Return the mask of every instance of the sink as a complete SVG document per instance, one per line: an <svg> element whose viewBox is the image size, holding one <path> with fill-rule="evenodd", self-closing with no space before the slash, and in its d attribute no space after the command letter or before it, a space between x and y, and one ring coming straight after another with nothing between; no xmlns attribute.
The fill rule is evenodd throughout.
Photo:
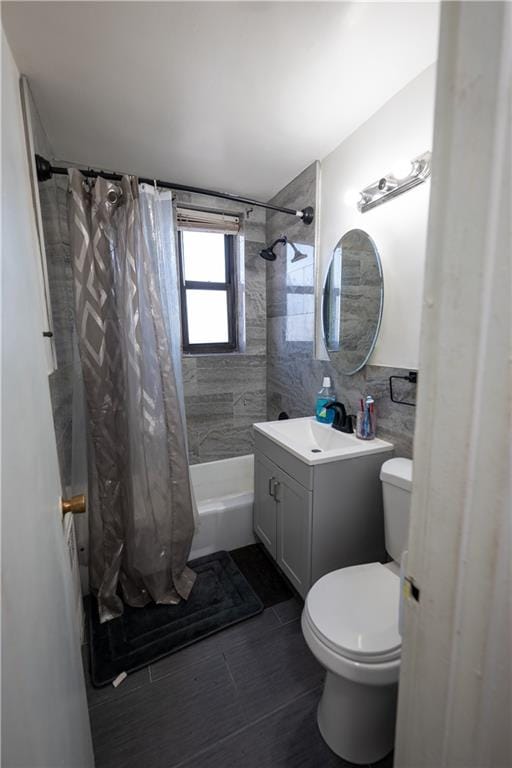
<svg viewBox="0 0 512 768"><path fill-rule="evenodd" d="M338 432L329 425L318 423L314 417L301 418L259 423L254 424L254 429L285 449L307 464L312 465L326 463L345 458L349 458L389 451L394 447L392 443L376 438L370 441L359 440L355 435Z"/></svg>

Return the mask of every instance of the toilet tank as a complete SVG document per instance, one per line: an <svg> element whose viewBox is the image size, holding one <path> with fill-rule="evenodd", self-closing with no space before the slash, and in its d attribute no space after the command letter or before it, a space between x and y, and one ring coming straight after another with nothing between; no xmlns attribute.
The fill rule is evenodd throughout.
<svg viewBox="0 0 512 768"><path fill-rule="evenodd" d="M412 487L412 460L404 458L393 458L383 463L380 473L383 491L384 520L385 524L385 542L386 550L396 563L400 563L402 553L407 547L409 525L410 503Z"/></svg>

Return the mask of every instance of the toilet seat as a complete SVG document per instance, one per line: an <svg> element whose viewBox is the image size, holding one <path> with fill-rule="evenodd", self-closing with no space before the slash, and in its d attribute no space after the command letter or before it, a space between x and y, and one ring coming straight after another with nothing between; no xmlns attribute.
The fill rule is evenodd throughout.
<svg viewBox="0 0 512 768"><path fill-rule="evenodd" d="M303 621L319 643L345 660L364 665L384 664L399 661L401 653L401 638L398 631L398 623L400 580L397 575L380 563L372 563L340 569L327 574L314 584L307 596L304 611Z"/></svg>

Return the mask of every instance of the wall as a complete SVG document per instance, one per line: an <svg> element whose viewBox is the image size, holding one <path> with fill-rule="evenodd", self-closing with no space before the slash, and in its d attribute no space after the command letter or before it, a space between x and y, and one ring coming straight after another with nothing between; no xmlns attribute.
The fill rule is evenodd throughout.
<svg viewBox="0 0 512 768"><path fill-rule="evenodd" d="M411 457L414 428L415 408L392 403L389 398L388 377L392 374L405 375L405 369L368 365L354 376L344 376L328 361L314 359L314 299L315 228L281 214L267 214L267 242L285 234L302 250L309 254L307 259L292 263L290 253L267 265L267 308L268 318L267 341L267 372L268 416L270 420L276 419L281 411L286 411L291 418L313 414L316 396L324 375L331 375L339 399L347 405L349 412L355 413L361 394L370 393L375 397L378 416L378 435L393 440L397 455ZM319 165L314 163L289 184L273 199L272 203L297 208L312 205L318 209L317 197ZM397 396L414 401L415 386L398 382Z"/></svg>
<svg viewBox="0 0 512 768"><path fill-rule="evenodd" d="M360 228L367 231L376 243L383 265L385 299L381 330L370 364L418 369L420 322L430 181L364 214L359 213L352 196L399 165L432 148L435 83L435 65L432 65L387 102L368 120L322 161L322 196L320 233L319 286L323 285L331 254L340 237L349 229Z"/></svg>
<svg viewBox="0 0 512 768"><path fill-rule="evenodd" d="M253 439L251 426L254 422L266 420L266 296L265 263L258 255L265 242L265 210L256 207L249 211L238 204L210 197L181 192L176 194L177 202L201 208L232 213L242 218L242 259L244 264L245 344L243 352L220 355L183 355L183 370L190 462L196 463L252 453Z"/></svg>
<svg viewBox="0 0 512 768"><path fill-rule="evenodd" d="M47 375L48 368L42 331L45 327L41 268L21 110L18 70L2 33L2 407L2 730L2 764L13 768L38 765L92 768L93 761L78 632L75 622L72 580L59 503L60 487Z"/></svg>

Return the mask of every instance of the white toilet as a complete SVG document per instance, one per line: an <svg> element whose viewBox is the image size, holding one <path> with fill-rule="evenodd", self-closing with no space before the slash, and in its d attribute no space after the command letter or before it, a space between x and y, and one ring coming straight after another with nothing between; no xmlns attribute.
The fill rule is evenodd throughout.
<svg viewBox="0 0 512 768"><path fill-rule="evenodd" d="M318 707L318 725L325 742L339 756L352 763L365 764L377 761L393 750L401 647L401 639L398 627L400 587L399 566L401 555L407 545L412 474L412 460L394 457L383 464L380 473L383 489L386 551L394 560L384 565L378 562L348 567L327 574L316 582L307 595L302 616L302 631L309 648L326 670L323 694Z"/></svg>

